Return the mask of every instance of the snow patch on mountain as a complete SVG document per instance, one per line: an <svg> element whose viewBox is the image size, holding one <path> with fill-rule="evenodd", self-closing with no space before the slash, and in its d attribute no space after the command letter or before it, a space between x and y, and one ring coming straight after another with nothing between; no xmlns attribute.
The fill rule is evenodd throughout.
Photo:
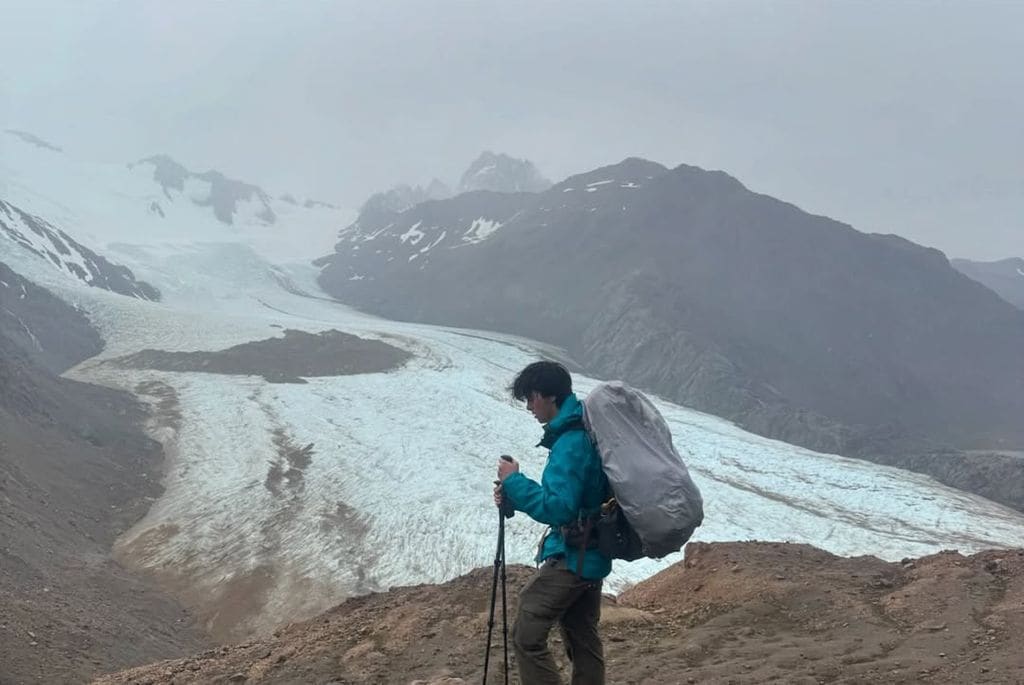
<svg viewBox="0 0 1024 685"><path fill-rule="evenodd" d="M428 222L415 208L400 213L389 215L392 220L382 226L372 223L377 216L363 216L340 232L336 252L360 255L360 259L369 264L387 263L399 256L404 263L410 263L422 257L429 258L429 254L436 250L448 250L478 244L492 237L507 221L480 215L471 219L464 217L457 219L452 226L443 221ZM349 280L362 280L352 277L358 274L372 272L372 267L352 272L345 277ZM324 265L323 260L317 260L320 266Z"/></svg>
<svg viewBox="0 0 1024 685"><path fill-rule="evenodd" d="M406 232L399 236L399 240L404 244L408 241L410 245L417 245L424 236L426 234L419 230L419 226L423 223L421 220L410 226Z"/></svg>
<svg viewBox="0 0 1024 685"><path fill-rule="evenodd" d="M473 221L473 222L462 238L462 242L477 243L485 240L496 232L503 225L501 222L489 220L483 217L481 217Z"/></svg>

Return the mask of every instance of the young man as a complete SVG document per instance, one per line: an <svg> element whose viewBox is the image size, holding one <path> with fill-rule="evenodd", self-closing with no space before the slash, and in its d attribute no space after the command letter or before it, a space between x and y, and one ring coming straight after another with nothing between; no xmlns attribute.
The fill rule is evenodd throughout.
<svg viewBox="0 0 1024 685"><path fill-rule="evenodd" d="M608 486L599 458L582 426L582 406L572 391L571 377L566 369L555 362L543 361L530 364L517 375L511 389L515 398L521 400L545 429L540 445L551 451L539 483L520 473L518 462L499 459L495 503L509 502L513 508L550 527L541 542L537 557L540 569L521 591L517 617L512 631L521 682L525 685L561 684L556 665L548 649L548 635L553 624L558 621L572 666L572 685L602 685L605 681L603 649L598 630L602 581L611 571L611 561L596 549L596 535L582 534L578 525L574 534L570 527L598 512Z"/></svg>

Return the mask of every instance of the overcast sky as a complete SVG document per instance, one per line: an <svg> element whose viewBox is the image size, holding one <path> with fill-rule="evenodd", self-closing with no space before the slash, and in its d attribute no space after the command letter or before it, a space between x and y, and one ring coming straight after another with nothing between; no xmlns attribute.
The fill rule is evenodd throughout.
<svg viewBox="0 0 1024 685"><path fill-rule="evenodd" d="M29 130L79 156L122 163L165 151L193 170L215 168L278 194L287 191L356 206L370 194L399 182L425 183L434 175L452 184L481 149L530 158L553 181L636 154L670 166L685 163L727 171L752 188L851 224L866 232L897 233L955 256L989 259L1024 255L1024 2L838 2L598 2L503 0L339 1L78 0L70 2L0 0L0 126Z"/></svg>

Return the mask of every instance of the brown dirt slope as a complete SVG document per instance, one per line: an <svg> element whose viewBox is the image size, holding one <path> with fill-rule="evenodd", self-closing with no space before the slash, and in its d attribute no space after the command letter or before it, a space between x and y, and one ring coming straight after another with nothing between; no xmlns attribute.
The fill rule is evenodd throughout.
<svg viewBox="0 0 1024 685"><path fill-rule="evenodd" d="M115 537L141 517L158 492L162 455L158 444L148 439L138 427L140 409L128 395L51 376L15 374L10 385L4 385L12 358L0 346L0 392L15 405L13 409L0 400L0 685L31 683L81 683L102 672L173 655L187 654L208 644L181 607L149 582L127 572L109 557Z"/></svg>
<svg viewBox="0 0 1024 685"><path fill-rule="evenodd" d="M1024 683L1024 654L1019 637L1024 631L1024 550L990 551L967 557L951 552L893 564L871 557L839 558L809 546L779 543L695 543L688 546L685 561L605 602L602 619L609 683ZM398 588L353 599L312 620L283 627L272 638L225 646L187 658L138 668L101 678L96 684L273 683L467 683L480 681L492 569L483 568L444 584ZM501 682L500 615L492 655L492 682ZM532 570L517 566L509 569L510 601Z"/></svg>

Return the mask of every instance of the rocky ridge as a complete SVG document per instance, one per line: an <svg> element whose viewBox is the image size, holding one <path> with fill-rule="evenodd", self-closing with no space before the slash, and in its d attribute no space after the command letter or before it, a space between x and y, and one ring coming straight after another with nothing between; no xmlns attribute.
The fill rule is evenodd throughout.
<svg viewBox="0 0 1024 685"><path fill-rule="evenodd" d="M258 186L231 178L215 170L198 173L189 170L167 155L161 154L142 159L129 167L152 167L153 179L160 185L166 198L171 200L173 191L179 194L188 194L196 205L211 207L217 219L226 224L233 224L240 204L250 203L255 205L254 217L266 224L274 224L277 219L270 196ZM162 212L157 204L154 211Z"/></svg>

